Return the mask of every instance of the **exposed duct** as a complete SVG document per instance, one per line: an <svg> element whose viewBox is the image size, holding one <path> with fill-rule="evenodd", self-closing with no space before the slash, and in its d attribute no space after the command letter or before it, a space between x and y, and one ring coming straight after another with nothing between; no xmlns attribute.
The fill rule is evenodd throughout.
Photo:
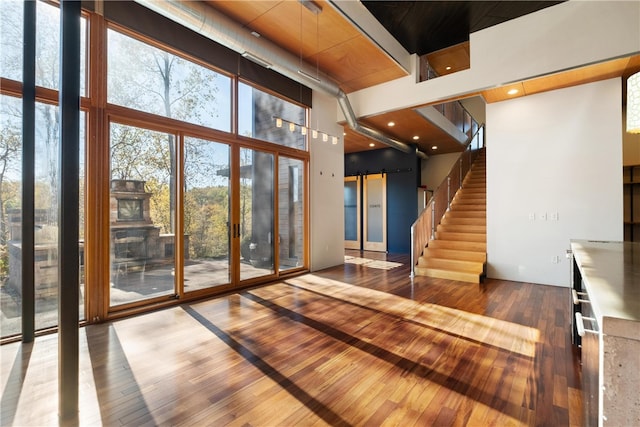
<svg viewBox="0 0 640 427"><path fill-rule="evenodd" d="M403 142L393 139L379 131L363 125L358 122L347 96L329 76L287 51L267 41L255 36L245 28L225 15L202 2L173 0L168 1L148 0L134 0L138 3L228 48L233 50L258 63L269 64L269 68L285 76L310 88L332 96L336 98L349 125L354 131L406 153L416 153L420 158L427 159L426 154Z"/></svg>

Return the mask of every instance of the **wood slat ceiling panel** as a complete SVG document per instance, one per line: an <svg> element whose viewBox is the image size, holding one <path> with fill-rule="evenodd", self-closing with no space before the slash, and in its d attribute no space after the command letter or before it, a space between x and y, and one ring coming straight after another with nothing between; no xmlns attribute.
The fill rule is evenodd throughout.
<svg viewBox="0 0 640 427"><path fill-rule="evenodd" d="M632 74L632 70L640 70L640 55L632 57L621 58L558 73L508 85L493 89L483 91L482 94L486 102L491 103L528 95L579 85ZM519 92L515 95L510 95L506 92L513 88L518 89Z"/></svg>
<svg viewBox="0 0 640 427"><path fill-rule="evenodd" d="M497 102L508 99L512 99L517 97L524 96L524 85L520 82L488 90L481 92L486 102L489 103ZM513 89L519 91L514 95L509 95L508 92Z"/></svg>
<svg viewBox="0 0 640 427"><path fill-rule="evenodd" d="M296 1L282 1L263 15L248 23L247 25L292 53L300 55L300 46L302 42L302 58L307 58L315 54L326 50L358 36L358 31L350 25L329 5L318 2L323 8L322 12L317 15L312 13Z"/></svg>
<svg viewBox="0 0 640 427"><path fill-rule="evenodd" d="M205 2L234 20L244 25L247 25L279 4L281 0L242 1L233 0L206 0Z"/></svg>
<svg viewBox="0 0 640 427"><path fill-rule="evenodd" d="M593 82L621 76L629 61L629 57L606 62L561 73L530 80L523 82L524 89L527 95Z"/></svg>
<svg viewBox="0 0 640 427"><path fill-rule="evenodd" d="M345 132L344 141L344 152L347 153L357 152L385 148L381 143L372 140L358 133L353 131L348 125L344 125L344 134ZM372 148L370 145L372 142L374 145Z"/></svg>
<svg viewBox="0 0 640 427"><path fill-rule="evenodd" d="M635 73L640 71L640 55L637 55L630 58L628 63L626 69L624 70L623 77L627 78L631 75Z"/></svg>
<svg viewBox="0 0 640 427"><path fill-rule="evenodd" d="M356 36L319 53L317 57L309 58L309 63L315 63L316 58L321 65L323 70L340 82L355 82L365 76L371 76L395 66L393 63L386 55L380 55L380 50L363 36ZM370 58L379 58L374 62ZM405 75L398 73L398 77Z"/></svg>
<svg viewBox="0 0 640 427"><path fill-rule="evenodd" d="M432 154L462 151L462 147L456 140L412 109L404 109L366 118L361 121L372 128L378 129L384 132L388 135L408 144L416 144L420 150L428 154ZM390 121L396 124L392 127L387 126ZM439 147L436 151L430 148L435 145ZM412 138L416 135L420 137L417 141Z"/></svg>
<svg viewBox="0 0 640 427"><path fill-rule="evenodd" d="M394 80L405 76L405 73L398 69L398 67L394 65L389 65L388 67L369 74L359 75L352 80L346 81L341 83L341 87L344 92L348 93L374 86L383 82Z"/></svg>
<svg viewBox="0 0 640 427"><path fill-rule="evenodd" d="M209 5L246 26L249 31L257 31L260 35L312 65L316 65L319 70L331 76L346 93L368 87L407 75L408 74L359 31L330 5L322 0L315 1L323 10L316 16L297 1L286 0L284 1L206 1Z"/></svg>
<svg viewBox="0 0 640 427"><path fill-rule="evenodd" d="M470 68L470 46L469 42L464 42L448 48L439 50L435 52L425 55L429 63L438 75L441 76Z"/></svg>

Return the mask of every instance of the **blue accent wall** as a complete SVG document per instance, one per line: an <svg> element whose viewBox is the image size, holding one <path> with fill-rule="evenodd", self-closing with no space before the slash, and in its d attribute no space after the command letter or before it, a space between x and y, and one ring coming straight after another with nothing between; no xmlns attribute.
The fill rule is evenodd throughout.
<svg viewBox="0 0 640 427"><path fill-rule="evenodd" d="M387 175L387 249L389 253L399 253L403 254L410 253L410 228L417 216L418 205L417 196L417 188L420 184L420 160L415 153L407 154L391 148L354 153L345 154L345 176L362 175L379 173L384 171Z"/></svg>

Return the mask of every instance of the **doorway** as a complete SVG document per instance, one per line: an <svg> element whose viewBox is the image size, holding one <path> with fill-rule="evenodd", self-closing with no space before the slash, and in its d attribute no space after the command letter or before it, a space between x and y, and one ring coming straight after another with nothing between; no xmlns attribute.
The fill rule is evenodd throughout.
<svg viewBox="0 0 640 427"><path fill-rule="evenodd" d="M361 181L360 176L344 177L344 207L345 229L345 249L361 250Z"/></svg>
<svg viewBox="0 0 640 427"><path fill-rule="evenodd" d="M373 174L360 176L345 177L344 188L345 232L345 248L350 249L387 252L387 207L386 174Z"/></svg>

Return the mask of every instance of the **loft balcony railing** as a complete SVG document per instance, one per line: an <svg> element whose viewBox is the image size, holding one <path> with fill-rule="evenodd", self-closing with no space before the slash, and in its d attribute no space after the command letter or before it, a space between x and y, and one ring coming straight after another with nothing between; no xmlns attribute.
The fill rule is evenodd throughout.
<svg viewBox="0 0 640 427"><path fill-rule="evenodd" d="M459 101L450 102L434 105L432 106L437 110L458 128L459 130L468 135L475 135L478 129L478 124ZM424 54L420 59L420 63L419 80L420 82L440 77L438 73L433 69L426 58Z"/></svg>

